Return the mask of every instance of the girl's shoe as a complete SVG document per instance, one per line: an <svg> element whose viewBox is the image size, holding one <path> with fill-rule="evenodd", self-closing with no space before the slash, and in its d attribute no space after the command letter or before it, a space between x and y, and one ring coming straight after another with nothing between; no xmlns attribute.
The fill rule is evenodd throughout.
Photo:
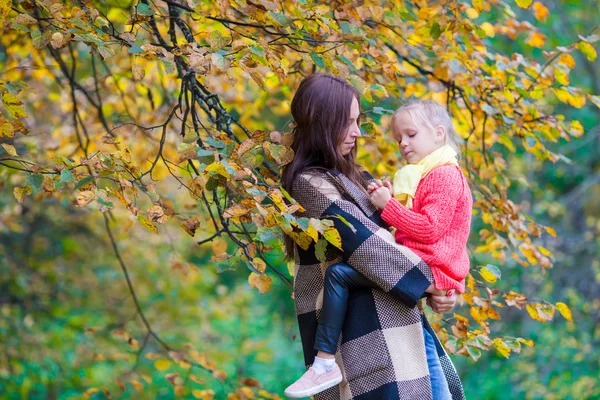
<svg viewBox="0 0 600 400"><path fill-rule="evenodd" d="M294 398L302 398L314 395L339 384L342 380L342 374L338 365L334 363L334 367L328 372L321 374L317 374L311 366L300 378L286 389L284 393L287 397Z"/></svg>

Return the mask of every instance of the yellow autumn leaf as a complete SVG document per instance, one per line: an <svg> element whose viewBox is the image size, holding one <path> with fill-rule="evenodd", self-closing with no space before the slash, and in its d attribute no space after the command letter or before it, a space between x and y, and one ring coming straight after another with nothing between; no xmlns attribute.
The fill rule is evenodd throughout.
<svg viewBox="0 0 600 400"><path fill-rule="evenodd" d="M556 302L556 307L562 316L566 319L571 322L573 322L572 314L569 308L565 303L561 302Z"/></svg>
<svg viewBox="0 0 600 400"><path fill-rule="evenodd" d="M227 252L227 243L225 240L221 239L214 239L211 243L212 249L215 255L219 255Z"/></svg>
<svg viewBox="0 0 600 400"><path fill-rule="evenodd" d="M568 103L571 96L569 92L567 90L560 88L553 88L552 90L559 100L564 103Z"/></svg>
<svg viewBox="0 0 600 400"><path fill-rule="evenodd" d="M545 320L540 317L538 313L537 307L537 304L527 304L526 307L526 309L532 319L542 322L545 322Z"/></svg>
<svg viewBox="0 0 600 400"><path fill-rule="evenodd" d="M532 340L528 340L520 338L518 340L519 342L528 346L531 347L535 346L535 344Z"/></svg>
<svg viewBox="0 0 600 400"><path fill-rule="evenodd" d="M543 47L544 44L546 39L546 36L539 32L532 32L526 42L528 44L533 47L539 48Z"/></svg>
<svg viewBox="0 0 600 400"><path fill-rule="evenodd" d="M23 203L24 200L26 196L31 194L32 190L31 186L28 185L24 187L15 187L13 191L14 197L16 198L19 203Z"/></svg>
<svg viewBox="0 0 600 400"><path fill-rule="evenodd" d="M304 232L293 232L293 231L288 233L288 234L293 241L297 244L304 250L308 250L312 242L312 238L307 234Z"/></svg>
<svg viewBox="0 0 600 400"><path fill-rule="evenodd" d="M138 220L142 225L143 226L150 231L156 234L158 233L158 228L144 216L140 214L137 217Z"/></svg>
<svg viewBox="0 0 600 400"><path fill-rule="evenodd" d="M14 95L9 92L5 92L2 96L2 100L4 104L6 109L11 113L14 118L24 118L28 116L25 111L25 107L21 101Z"/></svg>
<svg viewBox="0 0 600 400"><path fill-rule="evenodd" d="M492 265L487 265L489 266L482 267L479 271L481 275L486 281L491 283L495 283L500 276L500 272L498 268Z"/></svg>
<svg viewBox="0 0 600 400"><path fill-rule="evenodd" d="M567 74L563 71L558 68L554 68L554 76L557 82L565 86L569 85L569 78Z"/></svg>
<svg viewBox="0 0 600 400"><path fill-rule="evenodd" d="M145 70L142 66L136 65L135 64L132 68L132 77L134 81L141 81L145 76Z"/></svg>
<svg viewBox="0 0 600 400"><path fill-rule="evenodd" d="M179 366L184 369L188 369L191 368L192 364L184 360L183 360L179 362Z"/></svg>
<svg viewBox="0 0 600 400"><path fill-rule="evenodd" d="M515 0L518 6L522 8L527 8L531 5L532 1L533 0Z"/></svg>
<svg viewBox="0 0 600 400"><path fill-rule="evenodd" d="M175 385L174 392L177 395L181 395L185 394L185 387L180 385L176 386Z"/></svg>
<svg viewBox="0 0 600 400"><path fill-rule="evenodd" d="M94 200L96 195L93 191L82 191L77 194L77 198L76 199L78 208L79 207L84 207Z"/></svg>
<svg viewBox="0 0 600 400"><path fill-rule="evenodd" d="M342 245L342 240L340 235L336 228L329 228L324 231L323 235L326 240L333 245L341 250L343 250Z"/></svg>
<svg viewBox="0 0 600 400"><path fill-rule="evenodd" d="M257 288L260 294L266 294L270 289L272 281L271 278L264 274L259 274L252 272L248 278L248 282L251 288Z"/></svg>
<svg viewBox="0 0 600 400"><path fill-rule="evenodd" d="M566 53L565 53L561 55L559 59L559 63L565 65L571 69L574 69L576 64L575 60L570 54Z"/></svg>
<svg viewBox="0 0 600 400"><path fill-rule="evenodd" d="M1 27L4 21L4 20L10 11L11 10L12 2L11 0L0 0L0 25Z"/></svg>
<svg viewBox="0 0 600 400"><path fill-rule="evenodd" d="M599 109L600 107L600 96L588 95L588 97Z"/></svg>
<svg viewBox="0 0 600 400"><path fill-rule="evenodd" d="M157 370L162 371L163 371L169 368L171 364L172 363L168 360L162 359L155 361L154 366Z"/></svg>
<svg viewBox="0 0 600 400"><path fill-rule="evenodd" d="M266 269L266 263L261 259L259 258L255 258L252 260L252 264L259 272L264 273Z"/></svg>
<svg viewBox="0 0 600 400"><path fill-rule="evenodd" d="M139 392L140 392L144 390L144 385L140 382L136 380L130 380L130 382L135 389Z"/></svg>
<svg viewBox="0 0 600 400"><path fill-rule="evenodd" d="M310 225L306 231L307 235L311 237L315 243L318 241L318 235L319 235L317 230L314 226Z"/></svg>
<svg viewBox="0 0 600 400"><path fill-rule="evenodd" d="M586 101L586 98L584 94L580 93L576 93L574 94L570 94L568 101L568 103L572 106L577 108L581 108L585 105Z"/></svg>
<svg viewBox="0 0 600 400"><path fill-rule="evenodd" d="M214 370L212 374L214 377L222 382L227 378L227 373L223 370Z"/></svg>
<svg viewBox="0 0 600 400"><path fill-rule="evenodd" d="M3 121L1 115L0 117L0 137L7 137L11 138L14 137L15 130L13 124L7 121Z"/></svg>
<svg viewBox="0 0 600 400"><path fill-rule="evenodd" d="M508 358L511 352L510 350L502 340L501 338L497 338L495 339L494 340L494 345L497 349L498 353L507 358Z"/></svg>
<svg viewBox="0 0 600 400"><path fill-rule="evenodd" d="M540 2L536 1L533 5L533 12L536 19L542 22L546 22L545 21L549 15L550 14L548 9Z"/></svg>
<svg viewBox="0 0 600 400"><path fill-rule="evenodd" d="M153 359L157 359L161 357L161 355L149 352L145 354L145 358L152 360Z"/></svg>
<svg viewBox="0 0 600 400"><path fill-rule="evenodd" d="M16 157L18 155L14 146L6 143L2 143L1 145L9 155Z"/></svg>
<svg viewBox="0 0 600 400"><path fill-rule="evenodd" d="M495 30L494 26L490 23L486 21L487 22L482 23L480 27L486 34L486 36L491 37L495 37Z"/></svg>
<svg viewBox="0 0 600 400"><path fill-rule="evenodd" d="M227 171L226 167L222 164L218 162L213 162L213 163L207 166L205 170L208 172L213 172L226 178L228 180L231 176Z"/></svg>
<svg viewBox="0 0 600 400"><path fill-rule="evenodd" d="M586 56L589 61L594 61L597 57L597 53L594 47L590 44L586 42L579 42L577 45L580 51Z"/></svg>
<svg viewBox="0 0 600 400"><path fill-rule="evenodd" d="M88 399L94 394L100 391L100 389L96 388L89 388L84 392L84 396L87 400Z"/></svg>
<svg viewBox="0 0 600 400"><path fill-rule="evenodd" d="M556 231L553 228L549 227L545 227L546 232L550 234L551 236L556 237L557 235Z"/></svg>
<svg viewBox="0 0 600 400"><path fill-rule="evenodd" d="M192 395L197 398L203 400L211 400L214 398L215 392L212 390L192 390Z"/></svg>

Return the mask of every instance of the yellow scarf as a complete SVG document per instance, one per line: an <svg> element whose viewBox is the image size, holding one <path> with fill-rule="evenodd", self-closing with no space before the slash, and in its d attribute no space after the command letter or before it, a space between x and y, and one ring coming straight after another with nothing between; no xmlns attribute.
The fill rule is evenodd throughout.
<svg viewBox="0 0 600 400"><path fill-rule="evenodd" d="M456 151L448 145L445 145L430 154L417 163L406 165L396 172L393 182L393 194L395 198L411 210L413 201L419 182L433 170L439 166L446 165L454 165L458 166L457 155Z"/></svg>

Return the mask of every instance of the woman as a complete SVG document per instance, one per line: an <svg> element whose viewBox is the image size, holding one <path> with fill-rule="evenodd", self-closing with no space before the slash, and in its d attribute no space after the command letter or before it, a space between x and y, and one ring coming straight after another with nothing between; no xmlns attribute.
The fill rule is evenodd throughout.
<svg viewBox="0 0 600 400"><path fill-rule="evenodd" d="M315 399L437 399L435 380L433 391L425 348L423 328L433 337L441 377L446 380L453 399L464 399L464 394L457 373L427 321L415 305L426 292L435 294L428 300L435 312L445 312L452 308L458 296L447 297L434 289L432 272L428 266L408 248L396 244L370 200L366 188L370 180L355 163L356 139L361 134L358 127L359 111L359 95L353 87L343 80L329 75L310 75L301 82L292 102L292 114L296 125L293 145L295 159L284 168L283 185L306 210L297 216L332 220L342 238L342 251L331 246L326 251L326 263L317 261L314 245L305 251L288 240L287 251L296 258L294 296L306 366L312 366L319 349L315 349L315 336L322 303L324 273L329 267L345 262L377 285L379 289L353 291L349 300L337 354L338 364L342 366L345 379L339 384L317 395Z"/></svg>

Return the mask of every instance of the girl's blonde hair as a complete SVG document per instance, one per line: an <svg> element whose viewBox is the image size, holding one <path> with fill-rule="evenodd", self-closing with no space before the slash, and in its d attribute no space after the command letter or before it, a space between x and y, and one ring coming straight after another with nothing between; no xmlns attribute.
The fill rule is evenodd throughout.
<svg viewBox="0 0 600 400"><path fill-rule="evenodd" d="M433 130L440 125L444 127L446 132L446 144L450 145L459 155L460 153L460 146L464 141L453 128L451 118L445 107L434 101L430 100L414 100L398 108L394 113L392 117L392 130L394 130L394 120L401 112L407 112L413 121L420 121Z"/></svg>

